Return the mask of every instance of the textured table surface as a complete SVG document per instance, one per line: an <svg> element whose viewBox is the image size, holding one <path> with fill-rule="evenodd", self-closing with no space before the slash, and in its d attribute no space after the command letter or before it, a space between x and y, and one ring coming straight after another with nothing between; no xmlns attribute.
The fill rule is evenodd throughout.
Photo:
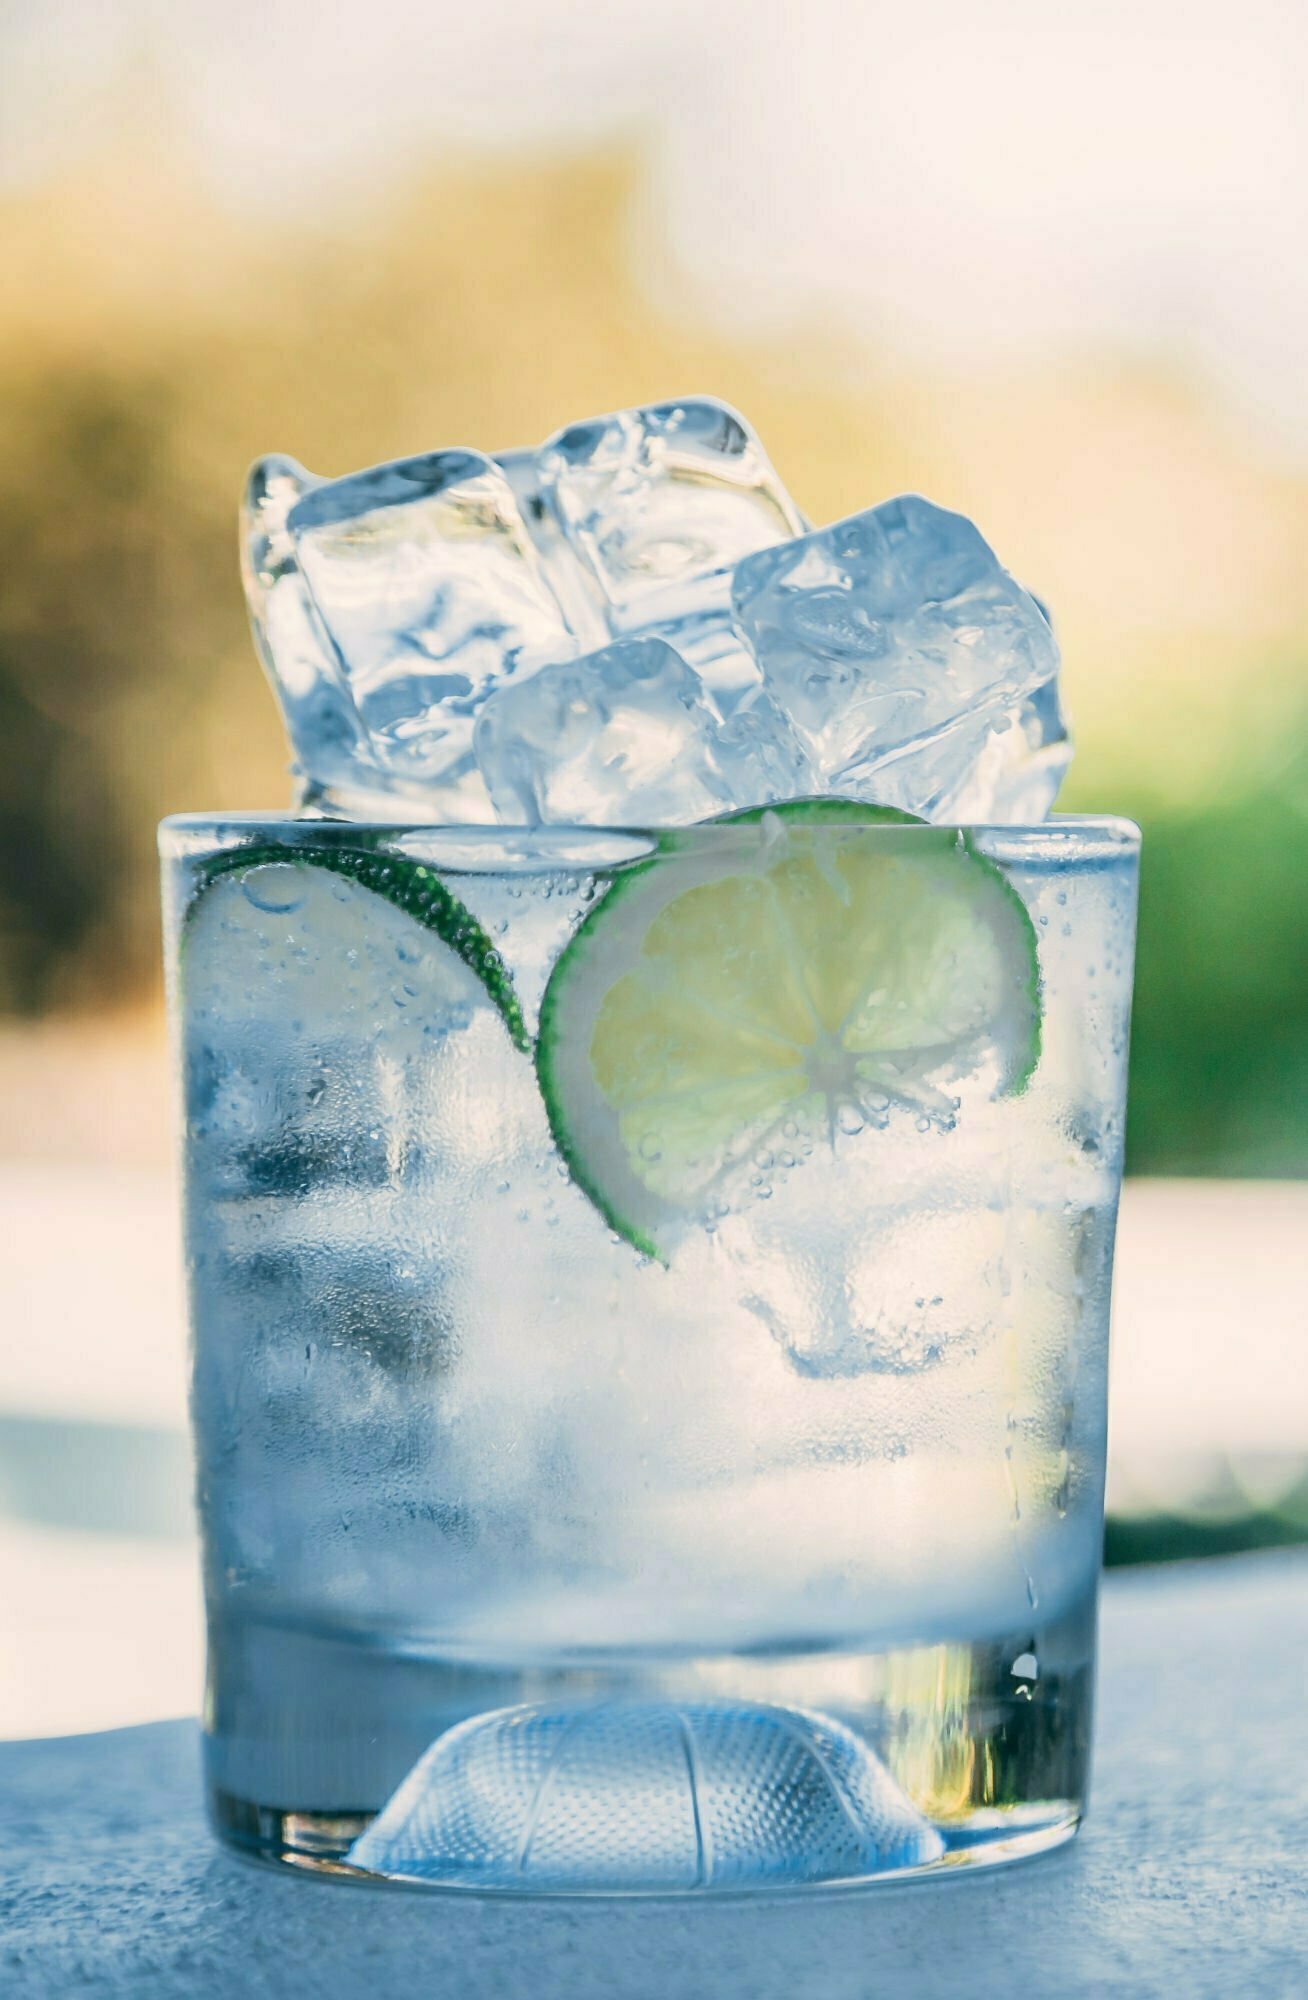
<svg viewBox="0 0 1308 2000"><path fill-rule="evenodd" d="M1004 1871L932 1884L765 1904L514 1905L371 1890L266 1872L226 1858L212 1846L199 1813L195 1725L177 1721L95 1736L0 1745L0 1992L9 2000L106 1994L144 2000L309 1995L314 2000L565 2000L860 2000L1002 1995L1004 2000L1066 2000L1112 1994L1298 2000L1308 1992L1308 1556L1281 1555L1114 1575L1105 1589L1098 1759L1092 1817L1072 1849Z"/></svg>

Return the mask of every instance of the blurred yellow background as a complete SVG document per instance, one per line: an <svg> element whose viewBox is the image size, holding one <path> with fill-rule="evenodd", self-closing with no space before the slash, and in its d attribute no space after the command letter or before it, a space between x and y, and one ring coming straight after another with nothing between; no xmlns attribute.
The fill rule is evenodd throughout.
<svg viewBox="0 0 1308 2000"><path fill-rule="evenodd" d="M1109 1560L1226 1549L1308 1533L1308 1421L1300 1381L1308 1114L1308 413L1301 358L1308 343L1308 36L1294 0L1110 0L1090 11L1000 0L981 19L960 0L918 12L839 0L709 0L372 2L13 0L0 14L0 1192L6 1227L0 1318L15 1331L0 1368L0 1735L99 1726L192 1707L201 1671L184 1426L183 1313L160 990L154 826L164 812L287 804L286 746L247 633L237 568L235 509L249 460L277 449L328 475L439 446L532 444L570 420L645 400L710 392L747 413L800 507L821 523L911 488L973 515L1004 561L1053 608L1078 749L1062 805L1135 815L1146 832L1126 1191L1117 1271Z"/></svg>
<svg viewBox="0 0 1308 2000"><path fill-rule="evenodd" d="M296 75L293 49L254 40L255 15L235 8L235 45L219 54L217 15L147 32L146 15L87 81L52 30L19 20L9 81L19 139L0 187L0 394L7 440L0 466L0 1008L0 1078L11 1082L20 1152L162 1151L153 823L168 810L285 804L287 754L245 630L233 521L245 465L261 450L284 449L324 474L441 445L513 446L598 410L702 389L745 409L798 502L819 523L909 488L972 514L1008 564L1053 607L1078 747L1063 806L1135 814L1148 836L1129 1164L1138 1171L1301 1175L1308 1164L1308 757L1308 572L1303 555L1308 473L1292 398L1299 378L1262 367L1277 299L1255 291L1256 319L1215 347L1206 294L1247 280L1238 259L1222 265L1231 201L1177 207L1176 133L1200 159L1196 106L1122 94L1140 52L1128 35L1097 82L1111 116L1085 157L1083 86L1062 139L1044 114L977 165L966 88L975 49L934 72L948 117L907 161L823 122L822 80L848 115L852 90L836 50L799 66L800 153L772 59L749 127L718 129L713 100L658 96L559 127L630 67L612 22L591 45L573 8L549 40L535 13L497 1L481 40L453 45L445 88L474 79L462 120L404 99L389 147L384 120L314 142L293 99L278 134L263 99ZM1201 100L1225 58L1245 125L1274 123L1280 100L1248 39L1190 66ZM1276 235L1280 155L1271 151L1261 184L1235 188L1249 227ZM1046 47L1017 10L1008 44L1056 68L1085 59L1081 43ZM348 102L349 34L305 72ZM537 130L533 47L556 94L554 131ZM525 27L497 102L486 63ZM33 139L52 105L61 113L58 145ZM1215 131L1219 179L1242 136ZM1148 230L1152 199L1156 284L1142 285ZM202 56L216 67L206 98L187 65ZM750 144L768 173L739 187ZM1159 182L1132 191L1120 155ZM630 33L652 35L657 13L636 8ZM1046 171L1048 200L1020 193Z"/></svg>

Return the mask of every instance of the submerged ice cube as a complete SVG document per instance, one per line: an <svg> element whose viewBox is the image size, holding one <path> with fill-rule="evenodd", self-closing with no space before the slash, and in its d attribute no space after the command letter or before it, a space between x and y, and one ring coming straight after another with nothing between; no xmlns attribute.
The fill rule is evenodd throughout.
<svg viewBox="0 0 1308 2000"><path fill-rule="evenodd" d="M617 826L688 822L725 809L731 796L713 753L718 725L695 674L675 650L658 639L619 641L582 659L550 666L528 680L506 686L488 700L477 725L476 753L501 820L527 823L546 821Z"/></svg>
<svg viewBox="0 0 1308 2000"><path fill-rule="evenodd" d="M862 796L937 819L1040 818L1049 808L1068 755L1056 690L1058 651L1049 622L1033 598L1013 581L971 522L915 496L906 496L740 561L733 577L733 606L737 625L754 653L766 687L794 722L814 758L823 790Z"/></svg>
<svg viewBox="0 0 1308 2000"><path fill-rule="evenodd" d="M741 1303L764 1325L797 1375L812 1379L852 1379L867 1374L912 1376L976 1352L993 1338L1005 1308L1006 1218L989 1211L934 1214L904 1210L888 1228L881 1217L858 1228L812 1199L798 1174L788 1214L764 1223L753 1217L722 1232L723 1249L742 1273Z"/></svg>

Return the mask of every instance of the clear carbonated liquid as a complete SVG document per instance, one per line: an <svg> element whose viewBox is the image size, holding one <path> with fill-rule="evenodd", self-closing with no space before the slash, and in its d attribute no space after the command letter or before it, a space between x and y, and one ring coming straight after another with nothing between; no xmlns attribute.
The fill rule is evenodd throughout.
<svg viewBox="0 0 1308 2000"><path fill-rule="evenodd" d="M715 1227L692 1232L663 1268L616 1237L569 1175L553 1144L533 1069L473 980L399 910L324 872L267 867L213 884L179 948L178 1009L186 1077L188 1224L195 1345L194 1397L211 1642L207 1742L214 1815L229 1839L278 1858L493 1890L704 1890L844 1880L1000 1857L1067 1837L1084 1793L1101 1520L1108 1300L1130 968L1131 856L1049 832L1044 849L1006 867L1037 924L1045 989L1042 1062L1021 1098L993 1098L993 1077L968 1080L952 1122L892 1112L882 1126L779 1130L748 1165ZM436 836L412 836L500 946L532 1027L550 969L607 877L540 857L456 867ZM178 840L178 908L214 843L212 829ZM290 822L275 836L308 845L321 831Z"/></svg>

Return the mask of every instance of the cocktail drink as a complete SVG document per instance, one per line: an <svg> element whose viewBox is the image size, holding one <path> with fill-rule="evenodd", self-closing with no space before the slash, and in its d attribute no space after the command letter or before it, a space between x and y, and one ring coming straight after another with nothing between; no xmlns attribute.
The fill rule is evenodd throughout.
<svg viewBox="0 0 1308 2000"><path fill-rule="evenodd" d="M1007 1859L1069 1837L1085 1797L1101 1534L1109 1284L1120 1162L1138 836L1121 820L1042 820L1066 759L1049 622L965 523L912 500L807 535L748 430L718 404L625 413L498 462L454 452L324 484L277 460L256 469L249 524L251 600L302 767L300 814L173 819L163 831L174 1015L184 1078L195 1417L210 1645L205 1749L214 1822L238 1846L297 1866L491 1892L706 1892L849 1882Z"/></svg>

